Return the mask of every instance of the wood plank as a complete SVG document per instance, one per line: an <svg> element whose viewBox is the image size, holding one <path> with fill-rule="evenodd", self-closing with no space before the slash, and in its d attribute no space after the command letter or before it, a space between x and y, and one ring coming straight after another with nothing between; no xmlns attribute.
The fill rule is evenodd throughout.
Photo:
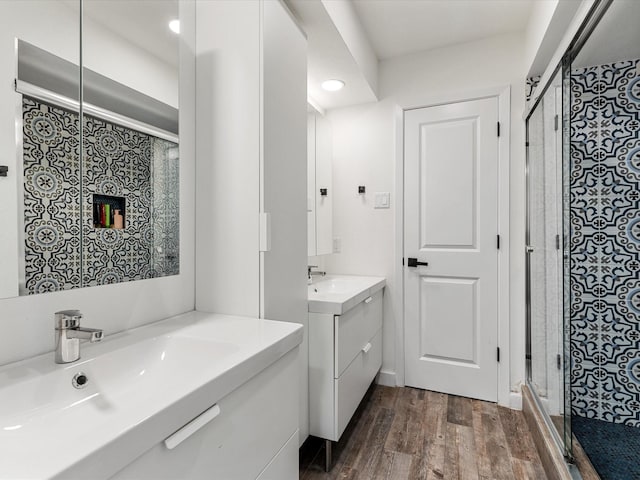
<svg viewBox="0 0 640 480"><path fill-rule="evenodd" d="M424 439L424 431L423 427L424 417L424 391L411 388L404 388L398 396L395 406L395 413L394 420L385 445L385 449L393 451L412 455L418 453L421 449Z"/></svg>
<svg viewBox="0 0 640 480"><path fill-rule="evenodd" d="M387 480L390 476L391 468L392 468L394 452L383 449L382 453L379 457L378 463L373 470L370 470L361 474L358 480Z"/></svg>
<svg viewBox="0 0 640 480"><path fill-rule="evenodd" d="M486 444L486 435L482 421L483 407L484 402L475 399L472 403L472 414L474 437L477 459L477 465L479 477L482 479L491 479L493 475Z"/></svg>
<svg viewBox="0 0 640 480"><path fill-rule="evenodd" d="M447 423L446 428L446 453L443 478L446 480L457 480L461 478L459 474L459 465L460 461L459 454L459 449L457 431L457 425L454 423Z"/></svg>
<svg viewBox="0 0 640 480"><path fill-rule="evenodd" d="M484 429L485 435L486 452L488 456L493 476L497 480L512 480L513 476L510 455L505 435L501 427L496 404L483 403L482 424ZM514 438L513 441L518 441Z"/></svg>
<svg viewBox="0 0 640 480"><path fill-rule="evenodd" d="M372 401L378 406L384 408L394 409L396 405L396 401L397 397L401 394L404 389L400 388L381 386L377 386L373 392L372 397Z"/></svg>
<svg viewBox="0 0 640 480"><path fill-rule="evenodd" d="M375 474L376 469L382 460L383 451L385 442L393 421L394 415L394 411L386 408L380 408L376 416L365 442L365 449L366 455L359 456L358 460L354 467L359 473L359 477L372 478Z"/></svg>
<svg viewBox="0 0 640 480"><path fill-rule="evenodd" d="M498 411L501 424L507 438L518 440L509 442L509 448L512 457L529 462L534 461L540 461L539 456L534 443L527 426L522 412L502 407L498 407Z"/></svg>
<svg viewBox="0 0 640 480"><path fill-rule="evenodd" d="M416 479L437 480L442 479L444 475L444 471L446 447L447 403L448 399L447 395L439 393L427 391L425 392L424 409L424 419L423 424L424 435L422 448L414 457L412 461L410 479Z"/></svg>
<svg viewBox="0 0 640 480"><path fill-rule="evenodd" d="M477 463L477 455L475 447L474 434L473 427L459 426L459 424L456 428L458 448L459 468L459 475L460 479L469 480L479 480L479 475Z"/></svg>
<svg viewBox="0 0 640 480"><path fill-rule="evenodd" d="M448 402L448 413L447 420L448 422L469 427L472 427L472 400L467 398L450 395Z"/></svg>
<svg viewBox="0 0 640 480"><path fill-rule="evenodd" d="M414 480L410 475L411 469L411 465L413 460L413 456L411 455L395 452L394 451L392 464L388 475L385 480Z"/></svg>

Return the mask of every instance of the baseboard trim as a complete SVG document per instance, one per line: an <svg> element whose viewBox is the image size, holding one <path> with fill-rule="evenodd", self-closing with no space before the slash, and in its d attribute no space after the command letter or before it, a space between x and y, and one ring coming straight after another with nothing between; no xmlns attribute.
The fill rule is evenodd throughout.
<svg viewBox="0 0 640 480"><path fill-rule="evenodd" d="M526 385L522 387L522 410L530 430L543 465L546 474L549 480L572 480L572 476L564 457L559 450L553 437L536 402L530 389Z"/></svg>
<svg viewBox="0 0 640 480"><path fill-rule="evenodd" d="M376 378L376 383L383 386L392 387L396 387L396 373L387 371L381 370L378 374Z"/></svg>
<svg viewBox="0 0 640 480"><path fill-rule="evenodd" d="M522 410L523 403L522 396L520 393L512 392L510 393L509 402L509 408L510 408L514 410Z"/></svg>

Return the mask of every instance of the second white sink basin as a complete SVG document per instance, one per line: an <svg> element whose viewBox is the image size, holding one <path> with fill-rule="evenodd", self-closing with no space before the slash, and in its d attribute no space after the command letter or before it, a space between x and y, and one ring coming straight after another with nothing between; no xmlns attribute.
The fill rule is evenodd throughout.
<svg viewBox="0 0 640 480"><path fill-rule="evenodd" d="M309 312L318 313L331 313L337 315L342 314L378 291L385 287L385 277L343 275L329 275L314 280L313 284L308 286L308 308Z"/></svg>

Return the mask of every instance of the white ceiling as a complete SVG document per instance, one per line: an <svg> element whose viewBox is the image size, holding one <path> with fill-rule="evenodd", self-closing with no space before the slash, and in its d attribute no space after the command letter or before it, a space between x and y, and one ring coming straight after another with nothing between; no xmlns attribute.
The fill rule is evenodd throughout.
<svg viewBox="0 0 640 480"><path fill-rule="evenodd" d="M546 0L353 0L355 8L376 53L380 60L402 55L468 42L501 34L522 31L526 28L534 1L548 1Z"/></svg>
<svg viewBox="0 0 640 480"><path fill-rule="evenodd" d="M300 0L287 0L288 4L295 13L307 36L308 42L307 54L308 58L308 95L320 106L325 109L330 109L376 101L375 96L332 21L320 1ZM320 85L325 80L334 78L339 79L345 82L345 86L342 90L335 92L328 92L322 89Z"/></svg>
<svg viewBox="0 0 640 480"><path fill-rule="evenodd" d="M640 18L640 0L615 0L593 32L572 64L573 68L578 68L616 62L616 61L636 59L640 58L640 29L637 22Z"/></svg>

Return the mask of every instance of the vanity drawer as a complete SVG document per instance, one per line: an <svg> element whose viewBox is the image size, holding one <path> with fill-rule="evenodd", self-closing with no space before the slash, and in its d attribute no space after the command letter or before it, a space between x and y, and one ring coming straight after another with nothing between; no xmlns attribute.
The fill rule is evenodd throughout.
<svg viewBox="0 0 640 480"><path fill-rule="evenodd" d="M380 329L367 344L371 345L366 353L361 347L360 352L339 378L334 380L335 384L335 440L338 441L366 392L382 365L382 330Z"/></svg>
<svg viewBox="0 0 640 480"><path fill-rule="evenodd" d="M334 378L339 378L366 344L382 328L382 289L342 315L334 316L335 328L335 349Z"/></svg>
<svg viewBox="0 0 640 480"><path fill-rule="evenodd" d="M209 479L240 480L255 479L294 435L293 443L297 446L298 410L299 402L298 388L299 382L298 352L296 348L272 365L218 402L220 413L208 423L170 450L163 440L110 479L113 480L142 480L179 479L184 480ZM289 459L292 455L285 455L278 462L279 470L297 470L297 456L292 466L279 465Z"/></svg>

